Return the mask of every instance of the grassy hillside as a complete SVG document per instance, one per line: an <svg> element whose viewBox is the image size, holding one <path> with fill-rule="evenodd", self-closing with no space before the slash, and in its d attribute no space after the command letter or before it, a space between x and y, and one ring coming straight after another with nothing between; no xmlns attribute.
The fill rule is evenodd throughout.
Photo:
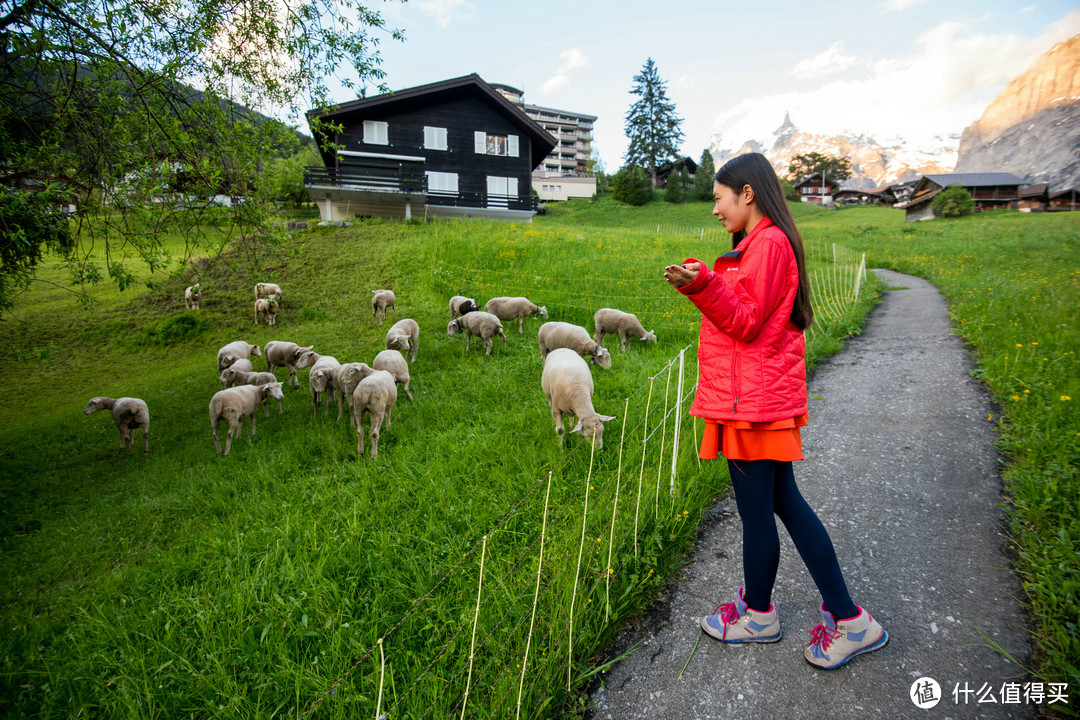
<svg viewBox="0 0 1080 720"><path fill-rule="evenodd" d="M579 688L590 673L589 658L622 620L640 611L680 561L702 510L727 479L693 457L695 425L675 411L679 351L696 339L694 312L660 277L664 264L690 255L710 259L726 247L705 204L624 208L606 200L560 204L528 226L471 221L427 225L371 221L296 234L253 275L242 248L202 268L203 310L185 313L181 300L187 274L138 293L95 287L92 310L73 303L59 269L49 268L1 329L0 380L9 400L0 407L0 572L0 614L10 631L3 637L0 692L5 713L15 717L92 714L114 717L351 717L374 713L383 684L382 710L393 717L458 714L468 685L468 707L488 716L509 716L522 687L524 714L533 717L571 712L549 688ZM246 427L226 459L214 454L207 415L217 347L233 340L293 340L344 361L372 361L387 330L371 323L370 291L381 286L398 293L398 312L421 323L420 357L412 367L414 403L400 398L376 459L356 456L356 435L344 421L314 415L305 379L286 395L284 415L259 416L253 438ZM831 264L834 243L870 252L874 261L941 280L962 328L990 325L1007 304L964 304L957 269L977 270L980 285L1015 301L1052 279L1066 289L1039 296L1075 305L1075 255L1076 229L1061 216L1001 216L907 227L897 211L829 211L797 206L815 267ZM527 294L557 318L591 326L591 312L606 305L634 310L661 342L615 355L612 370L594 370L597 411L615 416L595 457L576 438L560 449L540 386L535 320L527 320L523 336L511 323L490 356L445 332L451 294L471 294L482 303L494 294ZM1038 524L1017 520L1024 548L1052 545L1025 558L1029 591L1059 598L1038 606L1045 626L1071 608L1067 595L1047 588L1076 582L1075 563L1049 578L1040 573L1063 547L1046 525L1064 514L1043 502ZM111 418L79 412L93 395L144 397L152 413L150 455L123 456ZM1026 325L1037 329L1055 375L1038 376L1073 397L1075 332L1041 303L1024 303ZM815 358L835 350L874 302L872 289L843 318L816 331L809 344ZM276 328L252 325L253 282L279 281L286 293ZM971 334L981 357L1008 355L1012 372L1034 338L981 339ZM1060 482L1075 490L1076 427L1057 459ZM1000 257L1011 257L1022 236L1031 261L1024 273L1002 275ZM1076 634L1045 642L1053 679ZM675 495L668 490L674 427L682 428ZM1056 414L1042 432L1053 437L1076 416ZM688 387L696 372L692 350L684 360ZM971 248L976 237L999 254L986 256ZM1050 384L1037 395L1049 409ZM1011 405L1002 429L1011 433Z"/></svg>

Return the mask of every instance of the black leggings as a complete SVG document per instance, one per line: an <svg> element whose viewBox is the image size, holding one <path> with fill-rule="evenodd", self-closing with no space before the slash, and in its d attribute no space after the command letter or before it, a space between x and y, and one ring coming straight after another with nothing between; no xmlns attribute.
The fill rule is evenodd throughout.
<svg viewBox="0 0 1080 720"><path fill-rule="evenodd" d="M849 594L828 532L815 513L802 496L795 481L792 463L770 460L749 461L728 459L728 466L743 527L744 600L751 609L768 612L779 563L780 543L773 515L778 516L786 528L821 594L826 609L838 620L856 616L859 612Z"/></svg>

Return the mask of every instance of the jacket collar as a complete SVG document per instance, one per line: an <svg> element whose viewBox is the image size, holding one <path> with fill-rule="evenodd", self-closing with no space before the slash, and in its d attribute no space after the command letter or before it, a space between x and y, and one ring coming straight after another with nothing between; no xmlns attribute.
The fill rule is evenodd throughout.
<svg viewBox="0 0 1080 720"><path fill-rule="evenodd" d="M751 241L762 231L773 224L769 218L765 217L755 226L733 250L723 255L722 257L735 258L739 258L748 246Z"/></svg>

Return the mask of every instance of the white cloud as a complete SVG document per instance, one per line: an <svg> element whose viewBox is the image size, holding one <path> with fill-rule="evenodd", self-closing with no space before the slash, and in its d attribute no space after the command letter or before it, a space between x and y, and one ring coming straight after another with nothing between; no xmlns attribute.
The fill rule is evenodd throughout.
<svg viewBox="0 0 1080 720"><path fill-rule="evenodd" d="M902 11L926 2L928 0L887 0L882 7L882 12L885 13L897 11Z"/></svg>
<svg viewBox="0 0 1080 720"><path fill-rule="evenodd" d="M540 90L541 95L548 95L566 86L570 79L571 74L589 66L589 60L582 50L574 47L560 53L562 62L556 70L554 75L541 85Z"/></svg>
<svg viewBox="0 0 1080 720"><path fill-rule="evenodd" d="M435 19L440 27L445 27L454 21L463 21L471 18L477 6L467 0L426 0L418 6L426 13Z"/></svg>
<svg viewBox="0 0 1080 720"><path fill-rule="evenodd" d="M845 54L842 41L837 41L824 51L816 56L802 60L793 67L790 74L797 78L808 79L838 73L859 65L861 61L857 57Z"/></svg>

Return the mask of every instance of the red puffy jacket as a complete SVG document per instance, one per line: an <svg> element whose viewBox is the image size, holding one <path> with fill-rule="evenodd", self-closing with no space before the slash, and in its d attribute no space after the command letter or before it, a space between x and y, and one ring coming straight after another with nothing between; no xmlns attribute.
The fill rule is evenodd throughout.
<svg viewBox="0 0 1080 720"><path fill-rule="evenodd" d="M700 271L692 282L678 289L691 300L703 314L699 343L700 380L690 414L710 419L767 422L796 417L808 412L805 361L805 343L803 332L789 320L798 287L798 270L793 250L784 232L766 217L730 252L717 259L712 270L693 257L685 262L700 262Z"/></svg>

